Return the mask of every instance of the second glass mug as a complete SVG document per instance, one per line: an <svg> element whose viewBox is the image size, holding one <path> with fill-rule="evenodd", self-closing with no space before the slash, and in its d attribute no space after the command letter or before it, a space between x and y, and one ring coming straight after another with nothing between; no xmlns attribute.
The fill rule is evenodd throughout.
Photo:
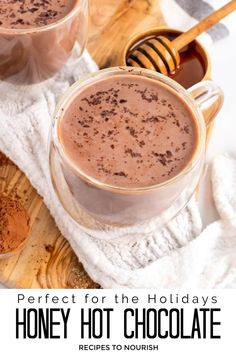
<svg viewBox="0 0 236 354"><path fill-rule="evenodd" d="M71 56L74 51L75 61L80 57L86 44L88 29L88 0L75 0L75 4L70 12L64 17L50 24L42 26L23 29L18 29L4 28L0 25L0 80L6 81L16 84L34 84L48 79L56 74L64 65Z"/></svg>
<svg viewBox="0 0 236 354"><path fill-rule="evenodd" d="M84 77L73 85L60 100L56 110L51 132L49 152L49 162L53 187L62 204L66 210L85 232L95 237L105 239L113 239L133 233L142 233L150 232L150 224L156 228L163 226L184 208L195 191L202 173L205 158L206 136L206 127L213 119L223 104L223 94L220 88L211 81L203 81L186 90L172 79L155 72L143 69L126 67L116 67L99 71ZM87 175L76 166L65 153L59 139L58 132L58 123L73 99L83 88L101 79L117 75L141 75L158 81L175 90L185 101L193 113L199 130L199 138L197 147L192 159L180 173L172 178L159 184L140 188L128 188L109 185Z"/></svg>

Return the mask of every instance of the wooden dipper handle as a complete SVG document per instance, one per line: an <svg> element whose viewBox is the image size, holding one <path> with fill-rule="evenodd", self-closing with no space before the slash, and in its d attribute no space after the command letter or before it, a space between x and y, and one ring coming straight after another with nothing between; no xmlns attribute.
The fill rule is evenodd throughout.
<svg viewBox="0 0 236 354"><path fill-rule="evenodd" d="M191 42L197 37L204 32L216 24L222 19L235 10L236 10L236 0L232 0L224 6L211 14L205 18L189 30L186 32L182 34L172 41L172 43L176 50L178 51Z"/></svg>

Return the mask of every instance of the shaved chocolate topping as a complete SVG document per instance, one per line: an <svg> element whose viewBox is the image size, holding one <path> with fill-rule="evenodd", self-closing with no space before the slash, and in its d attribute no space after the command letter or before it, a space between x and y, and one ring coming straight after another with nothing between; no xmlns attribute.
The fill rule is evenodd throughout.
<svg viewBox="0 0 236 354"><path fill-rule="evenodd" d="M173 177L182 171L193 157L198 141L198 129L193 114L181 97L172 89L154 80L143 77L135 77L131 75L124 76L120 75L100 80L88 86L81 91L66 110L59 124L59 137L66 153L85 173L99 181L122 187L145 187L163 182Z"/></svg>

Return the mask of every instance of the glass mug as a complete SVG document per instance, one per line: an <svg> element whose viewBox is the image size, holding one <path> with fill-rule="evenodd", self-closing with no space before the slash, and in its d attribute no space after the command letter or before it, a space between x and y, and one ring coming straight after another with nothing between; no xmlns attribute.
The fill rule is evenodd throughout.
<svg viewBox="0 0 236 354"><path fill-rule="evenodd" d="M40 82L48 79L56 74L63 66L71 56L73 49L75 49L75 59L77 60L81 55L86 44L88 28L88 0L75 0L75 4L70 12L64 17L53 23L39 27L35 27L23 29L13 29L0 27L0 80L6 81L16 84L31 84Z"/></svg>
<svg viewBox="0 0 236 354"><path fill-rule="evenodd" d="M156 228L161 227L178 213L188 202L196 189L200 179L204 163L206 140L206 127L213 119L223 103L223 94L219 87L211 81L203 81L186 90L172 79L155 72L143 69L127 67L118 67L102 70L84 77L70 88L61 99L56 109L52 127L49 152L49 162L53 187L58 197L65 209L80 226L85 231L89 234L102 239L112 239L132 233L144 233L150 231L150 225ZM184 100L193 113L199 132L199 138L195 152L192 158L185 168L177 175L170 179L159 184L140 188L128 188L109 185L87 175L76 166L65 153L59 139L58 128L60 119L76 95L88 85L106 77L112 77L116 75L135 75L148 77L164 84L176 91ZM203 117L202 111L204 112L205 121Z"/></svg>

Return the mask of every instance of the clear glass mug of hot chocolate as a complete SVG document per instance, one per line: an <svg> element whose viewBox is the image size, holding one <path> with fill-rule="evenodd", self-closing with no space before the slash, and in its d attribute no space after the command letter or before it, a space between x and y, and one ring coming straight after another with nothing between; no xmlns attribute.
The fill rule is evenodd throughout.
<svg viewBox="0 0 236 354"><path fill-rule="evenodd" d="M80 57L86 44L88 19L88 0L27 0L23 1L19 0L14 1L10 0L1 1L0 12L0 80L10 82L16 84L31 84L40 82L50 78L60 71L69 58L75 62Z"/></svg>
<svg viewBox="0 0 236 354"><path fill-rule="evenodd" d="M50 144L49 159L52 183L57 196L66 210L85 232L96 237L110 239L129 234L134 228L144 234L151 222L156 227L161 227L183 209L194 193L199 182L204 164L206 140L206 126L215 116L223 103L223 94L219 87L211 81L204 81L187 90L171 79L155 72L143 69L124 67L117 67L99 71L83 78L72 86L61 99L57 107L53 121ZM203 110L208 121L204 121Z"/></svg>

